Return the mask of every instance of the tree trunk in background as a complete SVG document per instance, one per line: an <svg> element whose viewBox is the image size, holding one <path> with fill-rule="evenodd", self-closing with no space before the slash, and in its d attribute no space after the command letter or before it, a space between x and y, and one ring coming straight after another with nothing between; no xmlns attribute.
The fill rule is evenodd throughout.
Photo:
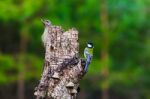
<svg viewBox="0 0 150 99"><path fill-rule="evenodd" d="M18 57L19 57L19 62L18 60L19 64L18 62L19 69L18 80L18 94L17 92L18 95L18 99L24 99L24 71L25 73L24 68L24 64L22 64L23 62L23 58L20 54Z"/></svg>
<svg viewBox="0 0 150 99"><path fill-rule="evenodd" d="M100 45L102 45L101 49L102 47L101 52L101 59L102 65L103 67L101 72L104 79L102 81L102 99L109 99L109 91L108 93L109 87L109 83L108 79L109 73L109 52L108 54L109 46L109 28L108 17L107 4L107 0L101 0L100 5L101 3L100 8L100 16L101 24L102 38L102 42L104 42Z"/></svg>
<svg viewBox="0 0 150 99"><path fill-rule="evenodd" d="M28 33L27 29L27 25L24 25L24 26L21 31L21 35L20 46L20 52L18 56L18 64L19 68L18 81L18 99L25 99L25 94L24 96L25 92L25 84L24 80L25 72L25 59L24 61L25 57L25 54L27 46L28 39L27 34Z"/></svg>
<svg viewBox="0 0 150 99"><path fill-rule="evenodd" d="M43 72L39 85L35 88L35 92L34 95L36 95L37 99L75 99L77 94L77 89L79 86L79 82L85 73L84 73L83 69L85 61L79 58L79 52L78 35L78 31L74 29L71 29L65 32L63 30L60 26L54 26L52 25L48 27L48 33L45 45L45 63Z"/></svg>

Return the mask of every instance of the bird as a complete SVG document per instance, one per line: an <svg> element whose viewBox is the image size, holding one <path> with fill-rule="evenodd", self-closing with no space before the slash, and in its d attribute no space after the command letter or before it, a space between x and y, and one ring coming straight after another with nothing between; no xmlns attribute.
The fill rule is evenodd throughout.
<svg viewBox="0 0 150 99"><path fill-rule="evenodd" d="M88 42L86 48L84 50L84 56L86 60L85 67L84 66L84 71L87 72L88 68L89 63L90 64L93 57L93 49L94 47L92 42Z"/></svg>
<svg viewBox="0 0 150 99"><path fill-rule="evenodd" d="M42 41L45 47L46 43L46 42L48 34L48 29L51 24L52 26L51 21L43 19L41 19L41 20L45 27L44 32L41 37Z"/></svg>

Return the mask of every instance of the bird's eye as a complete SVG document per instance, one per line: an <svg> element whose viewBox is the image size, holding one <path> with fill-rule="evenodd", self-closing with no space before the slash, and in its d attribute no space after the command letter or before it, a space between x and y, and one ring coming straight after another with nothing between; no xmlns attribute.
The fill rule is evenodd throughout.
<svg viewBox="0 0 150 99"><path fill-rule="evenodd" d="M50 21L46 20L47 23Z"/></svg>

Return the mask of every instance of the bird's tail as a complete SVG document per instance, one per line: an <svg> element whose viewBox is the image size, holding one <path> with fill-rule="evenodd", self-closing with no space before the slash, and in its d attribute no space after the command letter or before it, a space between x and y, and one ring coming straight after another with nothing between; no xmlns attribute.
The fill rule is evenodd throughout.
<svg viewBox="0 0 150 99"><path fill-rule="evenodd" d="M84 68L85 73L87 71L89 63L87 60Z"/></svg>

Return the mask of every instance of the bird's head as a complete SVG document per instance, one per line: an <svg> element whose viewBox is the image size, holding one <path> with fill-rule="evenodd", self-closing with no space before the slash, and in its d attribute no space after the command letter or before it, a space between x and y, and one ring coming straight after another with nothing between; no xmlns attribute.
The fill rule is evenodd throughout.
<svg viewBox="0 0 150 99"><path fill-rule="evenodd" d="M88 42L87 45L88 48L94 48L93 43L92 42Z"/></svg>
<svg viewBox="0 0 150 99"><path fill-rule="evenodd" d="M51 24L51 22L49 20L41 19L42 23L46 26L50 26Z"/></svg>

